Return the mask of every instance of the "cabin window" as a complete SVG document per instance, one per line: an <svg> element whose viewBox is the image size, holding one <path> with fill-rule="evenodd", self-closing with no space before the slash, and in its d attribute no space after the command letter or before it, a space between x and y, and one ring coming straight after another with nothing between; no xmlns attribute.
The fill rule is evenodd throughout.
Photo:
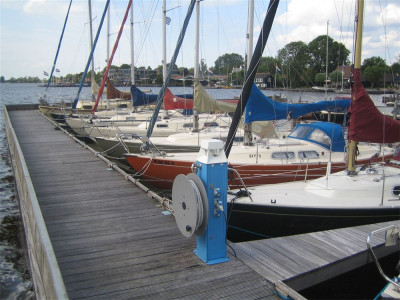
<svg viewBox="0 0 400 300"><path fill-rule="evenodd" d="M295 153L293 152L273 152L271 156L273 160L274 159L294 159L295 157Z"/></svg>
<svg viewBox="0 0 400 300"><path fill-rule="evenodd" d="M204 125L204 127L218 127L219 126L217 122L205 122Z"/></svg>
<svg viewBox="0 0 400 300"><path fill-rule="evenodd" d="M193 127L193 123L184 123L183 126L183 128L192 128Z"/></svg>
<svg viewBox="0 0 400 300"><path fill-rule="evenodd" d="M328 136L322 131L318 129L315 129L312 133L310 137L310 140L313 140L319 143L324 145L325 147L329 149L330 148L331 140L329 136Z"/></svg>
<svg viewBox="0 0 400 300"><path fill-rule="evenodd" d="M157 128L168 128L168 124L157 124Z"/></svg>
<svg viewBox="0 0 400 300"><path fill-rule="evenodd" d="M304 139L310 132L314 128L310 127L301 126L296 128L288 135L291 137Z"/></svg>
<svg viewBox="0 0 400 300"><path fill-rule="evenodd" d="M91 110L92 109L92 105L83 105L83 109L90 109Z"/></svg>
<svg viewBox="0 0 400 300"><path fill-rule="evenodd" d="M224 142L225 144L227 137L225 136L214 136L216 137L212 137L212 139L220 140ZM235 136L234 141L235 142L239 143L244 141L244 137L240 136Z"/></svg>
<svg viewBox="0 0 400 300"><path fill-rule="evenodd" d="M312 159L319 158L319 156L318 152L314 151L299 151L298 153L298 157L301 159Z"/></svg>
<svg viewBox="0 0 400 300"><path fill-rule="evenodd" d="M121 104L116 107L118 108L128 108L127 104Z"/></svg>
<svg viewBox="0 0 400 300"><path fill-rule="evenodd" d="M400 196L400 185L396 186L394 186L393 189L393 195L396 196Z"/></svg>
<svg viewBox="0 0 400 300"><path fill-rule="evenodd" d="M126 121L132 121L136 120L136 117L126 117Z"/></svg>

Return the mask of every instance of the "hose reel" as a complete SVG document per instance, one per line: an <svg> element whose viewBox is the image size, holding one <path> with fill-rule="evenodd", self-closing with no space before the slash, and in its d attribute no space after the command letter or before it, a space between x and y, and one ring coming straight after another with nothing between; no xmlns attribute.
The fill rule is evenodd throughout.
<svg viewBox="0 0 400 300"><path fill-rule="evenodd" d="M208 204L207 193L203 183L199 177L193 173L186 175L180 174L175 178L172 189L172 202L176 223L181 233L186 237L190 237L194 235L192 234L201 235L207 227L208 223L209 206Z"/></svg>

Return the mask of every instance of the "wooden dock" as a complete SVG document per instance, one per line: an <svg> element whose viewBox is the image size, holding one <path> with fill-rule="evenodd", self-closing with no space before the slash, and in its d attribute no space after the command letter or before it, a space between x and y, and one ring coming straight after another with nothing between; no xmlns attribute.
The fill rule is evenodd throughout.
<svg viewBox="0 0 400 300"><path fill-rule="evenodd" d="M234 244L230 243L235 251L229 250L230 262L214 265L206 265L193 254L196 240L184 238L179 232L172 215L164 214L166 210L161 208L162 198L133 184L134 179L128 177L114 165L105 162L71 137L56 129L55 125L44 118L34 107L8 106L5 110L5 122L28 247L33 280L38 299L81 299L86 298L105 299L147 298L158 299L187 298L193 299L220 298L241 299L280 299L274 292L275 286L287 288L292 297L302 298L295 291L327 279L344 271L356 268L371 260L367 253L365 239L370 231L389 224L372 225L290 237ZM380 257L399 250L399 244L392 247L383 247L381 238L375 248ZM400 225L399 221L389 223Z"/></svg>

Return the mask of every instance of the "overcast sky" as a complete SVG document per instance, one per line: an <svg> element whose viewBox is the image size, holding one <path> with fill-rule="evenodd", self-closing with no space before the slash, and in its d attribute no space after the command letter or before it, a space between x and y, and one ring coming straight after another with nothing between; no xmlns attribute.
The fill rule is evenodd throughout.
<svg viewBox="0 0 400 300"><path fill-rule="evenodd" d="M43 71L50 72L56 52L69 3L69 0L0 0L0 75L8 79L12 77L35 76L43 78ZM335 41L342 42L352 53L353 49L353 32L355 12L355 0L281 0L264 55L276 57L278 50L293 41L302 41L308 43L319 35L329 34ZM205 0L201 2L200 21L200 57L209 67L213 66L216 59L226 53L238 53L245 57L248 10L248 0ZM373 56L380 56L390 65L400 60L400 0L365 0L364 36L363 41L363 59ZM162 0L133 0L134 10L134 44L135 66L156 67L162 63ZM73 0L70 14L56 67L60 70L59 75L82 72L85 68L90 51L88 1L84 0ZM172 19L167 28L167 63L171 58L188 6L189 0L167 0L167 16ZM194 47L195 15L193 13L177 63L177 66L194 67ZM110 52L114 44L128 1L124 0L111 0L110 9ZM113 62L117 67L125 63L130 64L130 32L128 20ZM102 70L106 65L107 18L101 31L95 53L95 69ZM269 1L261 0L254 0L254 46L258 38L259 33ZM105 4L105 0L92 0L93 35L96 35Z"/></svg>

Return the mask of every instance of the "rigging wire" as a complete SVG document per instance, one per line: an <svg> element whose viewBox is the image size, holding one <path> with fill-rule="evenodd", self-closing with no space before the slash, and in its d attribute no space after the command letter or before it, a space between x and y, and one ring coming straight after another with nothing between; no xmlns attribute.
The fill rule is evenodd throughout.
<svg viewBox="0 0 400 300"><path fill-rule="evenodd" d="M152 4L149 9L148 13L148 17L146 14L144 20L150 20L150 22L145 21L144 29L140 30L139 43L139 49L134 53L136 54L135 65L138 65L138 58L141 56L147 37L149 37L150 26L153 22L155 13L158 6L159 0L156 1L158 2L151 2ZM142 6L142 13L144 12Z"/></svg>

